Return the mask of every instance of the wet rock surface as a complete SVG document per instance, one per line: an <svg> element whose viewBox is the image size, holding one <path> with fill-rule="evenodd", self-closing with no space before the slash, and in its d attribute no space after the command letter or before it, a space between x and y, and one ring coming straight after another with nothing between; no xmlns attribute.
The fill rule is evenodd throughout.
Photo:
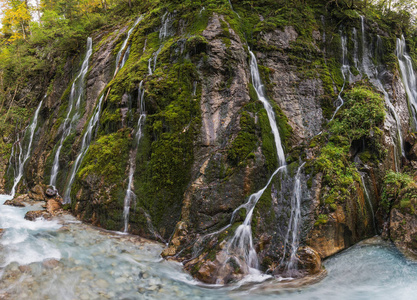
<svg viewBox="0 0 417 300"><path fill-rule="evenodd" d="M390 217L390 237L397 247L407 255L411 255L415 258L417 258L417 216L413 214L408 213L398 209L394 208L391 212Z"/></svg>
<svg viewBox="0 0 417 300"><path fill-rule="evenodd" d="M35 221L39 218L46 219L44 220L48 220L52 219L52 214L47 211L43 210L40 210L36 211L30 211L25 214L25 219L31 221Z"/></svg>
<svg viewBox="0 0 417 300"><path fill-rule="evenodd" d="M57 191L55 189L51 188L47 188L45 192L46 196L52 198L50 197L55 197L57 195Z"/></svg>
<svg viewBox="0 0 417 300"><path fill-rule="evenodd" d="M373 131L369 137L350 141L346 165L354 165L356 174L350 188L350 197L342 203L336 203L334 198L325 203L323 195L333 188L325 184L323 175L311 166L302 172L302 197L300 205L301 228L297 228L301 246L296 253L298 268L296 273L288 270L287 262L291 255L290 228L295 169L304 161L317 159L324 145L346 138L327 133L328 121L335 108L337 92L342 86L340 75L340 47L335 41L342 37L336 33L332 42L325 44L325 33L317 22L310 38L302 35L294 25L258 31L250 44L260 65L262 80L269 100L275 105L281 131L285 131L285 148L288 166L285 175L275 177L254 210L252 220L253 242L259 261L260 271L274 274L297 277L322 273L321 260L342 251L381 228L401 248L417 252L417 222L413 211L409 209L410 203L398 202L389 215L378 210L377 220L372 220L370 208L379 206L382 177L387 170L398 169L403 165L417 169L417 138L411 133L406 138L406 154L400 158L395 118L388 110L383 127ZM128 231L170 243L163 253L164 257L181 261L190 273L202 282L228 284L242 279L249 271L238 261L221 257L226 252L227 242L244 219L246 207L232 215L234 210L245 202L251 194L261 189L277 166L263 110L256 107L259 103L251 81L247 42L227 16L215 13L208 18L206 27L198 36L204 55L196 59L195 90L201 99L193 98L201 113L201 125L191 144L194 156L189 177L177 194L180 200L173 205L166 205L164 196L155 203L141 203L133 209ZM18 192L30 187L28 194L9 200L4 204L21 207L41 201L47 210L30 211L25 215L26 220L49 219L63 214L62 201L56 190L39 184L48 176L52 151L62 134L61 129L53 125L60 118L61 96L71 78L66 75L52 85L53 92L47 98L31 159L28 163L26 182L19 185ZM85 112L75 127L70 145L60 159L61 173L57 186L65 186L65 176L69 171L80 147L81 135L103 89L113 79L115 46L130 27L121 26L94 34L95 49L87 81ZM111 185L104 175L83 173L73 194L75 202L73 206L76 216L95 225L117 230L121 229L123 191L127 183L123 180ZM382 70L380 80L399 116L403 135L410 133L410 120L406 95L400 76L381 65L374 69ZM105 132L126 130L124 139L130 141L136 105L132 99L138 91L123 90L117 112L106 111ZM170 59L176 61L187 50L186 59L197 50L184 48L189 37L184 35L173 47ZM387 155L371 163L372 136L382 134L382 145ZM162 133L170 131L165 121L155 125L162 132L151 131L144 147L154 147ZM364 78L362 62L357 61L350 84L359 84ZM160 282L156 282L148 287L139 287L138 294L161 290ZM77 63L70 61L63 67L65 75L76 73ZM157 110L156 95L150 95L148 109ZM117 274L116 284L123 285L131 279L121 274ZM56 259L43 266L48 269L62 268ZM149 55L145 41L139 40L141 55ZM152 176L167 174L167 166L162 164ZM110 284L107 278L100 278L96 285L104 289ZM376 38L373 32L365 34L364 41ZM239 143L243 140L253 142L247 149ZM320 141L321 137L330 135L334 140ZM172 33L183 32L185 28L172 28ZM120 173L125 176L126 165L121 164ZM367 52L377 52L372 42ZM129 88L137 89L137 82L131 81ZM140 157L140 163L145 164L149 157ZM106 103L107 108L117 102L114 99ZM179 136L187 132L188 127L179 130ZM20 272L32 272L31 269L19 268ZM88 299L91 295L87 293L79 297ZM362 184L359 178L363 173L365 177ZM350 53L347 60L352 60L354 56ZM354 46L351 39L348 50ZM89 274L83 278L87 280L93 275ZM112 293L102 297L115 297ZM367 187L371 196L364 193ZM384 36L390 35L377 29ZM354 29L348 26L344 31Z"/></svg>

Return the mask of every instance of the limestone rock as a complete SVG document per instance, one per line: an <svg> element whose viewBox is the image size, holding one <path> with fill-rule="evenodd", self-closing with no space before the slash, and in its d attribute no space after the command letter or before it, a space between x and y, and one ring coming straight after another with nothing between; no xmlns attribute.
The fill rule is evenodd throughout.
<svg viewBox="0 0 417 300"><path fill-rule="evenodd" d="M54 199L50 199L47 201L46 208L47 212L51 214L55 214L61 209L62 205L62 204Z"/></svg>
<svg viewBox="0 0 417 300"><path fill-rule="evenodd" d="M37 185L33 187L29 193L29 197L34 200L39 201L43 201L45 200L45 196L43 188L39 185Z"/></svg>
<svg viewBox="0 0 417 300"><path fill-rule="evenodd" d="M31 267L28 265L22 265L18 267L21 272L24 273L29 273L31 271Z"/></svg>
<svg viewBox="0 0 417 300"><path fill-rule="evenodd" d="M199 280L206 283L215 283L216 281L214 274L216 274L216 271L218 266L214 263L210 261L205 261L199 269L195 276Z"/></svg>
<svg viewBox="0 0 417 300"><path fill-rule="evenodd" d="M410 254L417 257L417 215L406 212L396 208L392 208L390 216L390 237L397 247L401 250L407 254Z"/></svg>
<svg viewBox="0 0 417 300"><path fill-rule="evenodd" d="M55 259L47 259L49 260L44 260L42 264L46 269L53 269L59 265L59 261Z"/></svg>
<svg viewBox="0 0 417 300"><path fill-rule="evenodd" d="M30 211L25 214L25 219L30 221L34 221L38 218L43 218L47 220L51 219L52 217L52 216L48 211L42 210L38 210L40 211Z"/></svg>
<svg viewBox="0 0 417 300"><path fill-rule="evenodd" d="M299 264L299 268L303 270L309 275L314 275L320 273L322 269L320 256L317 251L316 252L313 248L306 246L302 247L301 246L297 253L298 255L300 260Z"/></svg>
<svg viewBox="0 0 417 300"><path fill-rule="evenodd" d="M22 202L19 200L15 198L15 199L5 201L4 204L5 205L7 205L17 207L25 207L26 205Z"/></svg>

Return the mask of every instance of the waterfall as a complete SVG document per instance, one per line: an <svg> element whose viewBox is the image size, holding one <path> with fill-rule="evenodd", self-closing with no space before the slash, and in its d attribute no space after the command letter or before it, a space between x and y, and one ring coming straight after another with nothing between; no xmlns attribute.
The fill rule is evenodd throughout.
<svg viewBox="0 0 417 300"><path fill-rule="evenodd" d="M337 102L339 103L332 117L329 121L332 121L339 110L343 105L344 101L341 95L343 92L347 81L349 81L351 76L350 67L349 62L347 58L347 38L346 36L341 34L342 57L342 62L341 71L343 80L343 84L336 101Z"/></svg>
<svg viewBox="0 0 417 300"><path fill-rule="evenodd" d="M159 33L159 39L162 40L166 38L170 34L169 31L169 22L171 21L170 16L171 15L167 12L162 16L161 23L162 24Z"/></svg>
<svg viewBox="0 0 417 300"><path fill-rule="evenodd" d="M355 68L358 69L359 65L358 51L358 47L357 32L356 28L353 28L352 31L354 47L353 58Z"/></svg>
<svg viewBox="0 0 417 300"><path fill-rule="evenodd" d="M402 34L401 39L397 38L396 47L396 54L398 59L399 65L401 72L402 80L408 99L410 108L412 113L413 121L414 128L417 129L417 93L416 78L413 67L411 58L406 51L406 45L404 36Z"/></svg>
<svg viewBox="0 0 417 300"><path fill-rule="evenodd" d="M378 69L372 62L366 42L365 35L365 18L361 15L361 23L362 45L362 70L376 88L381 91L384 96L385 104L394 118L397 134L397 144L399 144L402 156L405 156L403 139L401 131L401 125L400 118L391 102L390 98L382 83L380 78L383 74ZM382 45L381 38L377 35L376 53L382 53Z"/></svg>
<svg viewBox="0 0 417 300"><path fill-rule="evenodd" d="M272 174L267 183L261 190L251 195L246 203L238 207L232 214L231 223L233 222L238 211L242 208L246 208L246 216L244 221L236 230L233 237L229 242L227 248L227 256L233 255L239 261L239 257L243 257L244 261L242 265L247 267L249 272L252 269L258 269L259 266L257 254L253 244L252 236L251 223L254 210L257 203L269 185L276 174L286 168L285 163L285 156L281 141L274 111L272 106L267 99L264 92L264 88L261 81L257 61L255 56L252 51L249 51L251 56L250 68L251 72L252 82L258 97L267 112L268 118L274 138L277 154L278 162L280 167Z"/></svg>
<svg viewBox="0 0 417 300"><path fill-rule="evenodd" d="M161 51L163 46L161 45L156 52L154 52L151 56L148 61L148 74L152 76L156 69L157 59ZM153 63L153 69L152 66L152 61Z"/></svg>
<svg viewBox="0 0 417 300"><path fill-rule="evenodd" d="M126 47L131 35L138 24L143 18L143 16L140 16L135 22L131 28L128 32L127 36L122 45L116 57L116 67L115 69L114 76L117 74L120 69L122 69L129 56L130 52L130 45L126 50ZM123 50L125 52L122 59Z"/></svg>
<svg viewBox="0 0 417 300"><path fill-rule="evenodd" d="M153 75L153 71L151 67L152 60L152 56L148 61L148 73L149 75Z"/></svg>
<svg viewBox="0 0 417 300"><path fill-rule="evenodd" d="M24 167L26 162L29 158L31 153L34 134L37 126L39 112L43 101L43 99L39 104L35 112L34 116L30 125L25 129L25 133L20 140L18 140L17 144L19 148L16 152L16 156L19 151L18 158L16 162L16 166L17 174L15 174L14 183L11 192L11 196L14 197L16 192L16 188L24 174ZM22 143L27 132L28 132L29 136L29 141L28 145L26 149L22 145ZM12 150L12 156L13 154L13 148Z"/></svg>
<svg viewBox="0 0 417 300"><path fill-rule="evenodd" d="M367 201L371 211L373 224L374 229L375 233L376 235L377 233L376 228L375 215L373 207L370 196L364 179L365 175L366 174L360 173L361 179L365 194L365 197Z"/></svg>
<svg viewBox="0 0 417 300"><path fill-rule="evenodd" d="M62 126L63 134L62 134L58 148L55 154L53 165L51 170L51 174L50 181L49 185L55 188L58 173L59 169L59 161L60 153L62 149L63 143L70 134L72 129L73 123L79 118L81 97L82 98L84 94L85 84L85 77L88 71L89 65L89 60L92 54L92 39L89 37L87 40L87 48L86 55L82 64L81 69L74 81L71 87L71 92L69 98L69 104L67 114Z"/></svg>
<svg viewBox="0 0 417 300"><path fill-rule="evenodd" d="M296 174L294 187L293 194L291 200L291 205L292 209L289 223L287 233L284 244L284 252L283 257L281 263L285 260L286 248L291 236L291 245L290 258L286 266L286 271L288 271L290 276L296 274L298 266L298 259L296 256L299 246L299 235L301 216L301 199L302 195L301 180L301 171L305 164L306 163L302 163L299 167Z"/></svg>
<svg viewBox="0 0 417 300"><path fill-rule="evenodd" d="M128 229L129 216L131 203L136 197L133 191L134 190L133 185L134 174L136 169L136 156L140 140L143 134L142 127L144 124L146 119L144 98L145 90L142 89L143 81L141 81L139 85L138 94L140 116L138 121L136 135L135 133L134 147L130 153L129 162L129 175L128 186L124 200L124 209L123 213L124 221L124 232L127 233Z"/></svg>
<svg viewBox="0 0 417 300"><path fill-rule="evenodd" d="M324 15L322 15L320 16L323 29L322 40L324 46L326 42L326 38L325 23L325 19Z"/></svg>
<svg viewBox="0 0 417 300"><path fill-rule="evenodd" d="M370 78L374 77L373 76L371 64L369 57L369 54L368 49L366 45L365 30L365 20L364 16L360 16L361 20L361 29L362 49L362 68L364 73Z"/></svg>
<svg viewBox="0 0 417 300"><path fill-rule="evenodd" d="M104 96L104 94L100 97L99 102L94 111L93 115L88 123L87 129L83 137L82 142L81 148L77 157L72 167L69 180L65 191L64 198L64 204L68 204L71 203L71 198L70 194L71 192L71 188L75 178L75 176L80 166L83 159L89 148L92 139L93 131L97 124L99 120L100 116L102 103Z"/></svg>
<svg viewBox="0 0 417 300"><path fill-rule="evenodd" d="M278 162L280 166L285 165L285 156L281 141L275 114L272 106L267 99L264 91L264 87L261 81L257 62L256 58L253 52L249 50L251 57L251 61L250 66L252 81L255 90L257 94L258 98L262 103L264 107L267 112L268 119L271 127L274 138L277 154Z"/></svg>
<svg viewBox="0 0 417 300"><path fill-rule="evenodd" d="M231 10L239 17L237 18L241 18L239 14L235 11L232 5L231 0L228 0Z"/></svg>
<svg viewBox="0 0 417 300"><path fill-rule="evenodd" d="M154 53L154 57L153 61L154 65L153 68L153 72L155 72L156 68L157 59L162 49L162 45L161 45L158 50Z"/></svg>

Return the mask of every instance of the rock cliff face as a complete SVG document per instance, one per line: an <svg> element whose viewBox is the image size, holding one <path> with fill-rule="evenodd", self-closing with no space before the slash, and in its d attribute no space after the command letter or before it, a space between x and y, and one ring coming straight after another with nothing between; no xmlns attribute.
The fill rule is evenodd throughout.
<svg viewBox="0 0 417 300"><path fill-rule="evenodd" d="M121 48L132 24L116 26L99 32L93 36L93 52L83 94L82 115L64 142L59 161L57 189L62 196L69 183L70 172L83 143L83 137L100 97L104 99L90 145L75 176L69 207L80 219L111 230L122 231L127 217L128 232L170 243L162 255L182 262L195 277L207 283L227 283L241 278L248 271L222 256L237 227L244 221L245 209L236 210L254 193L263 188L278 166L274 141L266 111L260 103L251 81L249 47L255 54L266 94L274 109L287 160L285 170L274 177L255 207L250 227L261 271L277 275L303 276L320 272L323 259L385 229L390 226L392 239L402 247L415 249L413 200L406 199L383 210L385 174L390 170L400 171L403 166L417 167L416 140L411 133L409 106L394 52L396 32L387 32L376 24L369 25L358 17L346 21L307 14L304 19L275 24L242 4L239 8L249 17L242 19L230 11L226 13L213 9L174 10L170 7L147 13L134 29L125 49ZM53 162L62 134L72 81L78 72L83 57L68 59L63 75L54 81L40 112L41 120L35 134L34 146L18 191L24 192L40 185L45 189L49 183ZM135 146L138 151L133 163L136 167L131 188L135 196L125 203L129 183L130 153ZM13 183L13 158L9 169L3 160L4 179L0 183L8 191ZM146 115L141 140L135 142L140 114ZM115 75L116 55L120 51L126 58L124 65ZM300 184L299 195L295 195L297 172ZM404 141L404 157L401 152L399 130ZM340 102L339 96L344 103L333 117ZM289 263L296 257L298 268ZM382 47L376 42L382 35ZM145 108L140 106L143 95ZM344 37L348 42L343 49ZM365 30L359 34L362 24Z"/></svg>

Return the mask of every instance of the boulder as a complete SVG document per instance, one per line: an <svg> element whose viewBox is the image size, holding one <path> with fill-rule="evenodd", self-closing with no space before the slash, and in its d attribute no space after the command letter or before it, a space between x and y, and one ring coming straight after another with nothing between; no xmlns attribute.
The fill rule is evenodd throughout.
<svg viewBox="0 0 417 300"><path fill-rule="evenodd" d="M308 275L314 275L320 273L322 270L321 260L320 256L317 251L316 252L313 248L306 246L302 247L300 247L298 251L298 255L300 260L299 263L299 268L304 270Z"/></svg>
<svg viewBox="0 0 417 300"><path fill-rule="evenodd" d="M55 259L46 259L48 260L44 260L42 264L46 269L53 269L59 265L59 261Z"/></svg>
<svg viewBox="0 0 417 300"><path fill-rule="evenodd" d="M27 212L24 218L27 220L31 221L35 221L38 218L43 218L49 220L53 217L52 216L48 211L44 210L41 210L37 211L31 211Z"/></svg>
<svg viewBox="0 0 417 300"><path fill-rule="evenodd" d="M397 208L392 208L390 216L390 238L394 243L401 251L407 255L411 255L417 258L417 215Z"/></svg>
<svg viewBox="0 0 417 300"><path fill-rule="evenodd" d="M56 196L57 194L57 190L53 188L47 188L46 192L45 193L47 197L51 198Z"/></svg>
<svg viewBox="0 0 417 300"><path fill-rule="evenodd" d="M39 201L43 201L45 200L45 196L43 188L39 185L37 185L33 187L29 193L29 197L34 200Z"/></svg>
<svg viewBox="0 0 417 300"><path fill-rule="evenodd" d="M47 212L51 214L56 214L61 208L62 204L58 201L54 199L50 199L47 201L46 208Z"/></svg>
<svg viewBox="0 0 417 300"><path fill-rule="evenodd" d="M22 265L17 268L23 273L29 273L31 271L31 267L28 265Z"/></svg>
<svg viewBox="0 0 417 300"><path fill-rule="evenodd" d="M26 194L22 195L20 195L16 197L11 200L7 200L4 204L4 205L8 205L18 207L23 207L27 206L24 204L27 203L31 202L29 196Z"/></svg>
<svg viewBox="0 0 417 300"><path fill-rule="evenodd" d="M8 200L4 202L4 205L7 205L17 207L25 207L25 204L20 201L18 201L15 199L11 200Z"/></svg>

